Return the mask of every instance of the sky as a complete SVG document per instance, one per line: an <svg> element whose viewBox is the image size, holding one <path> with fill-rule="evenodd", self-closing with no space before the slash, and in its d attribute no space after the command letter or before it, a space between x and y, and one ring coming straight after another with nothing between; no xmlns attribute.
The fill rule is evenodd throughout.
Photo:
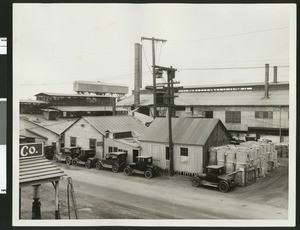
<svg viewBox="0 0 300 230"><path fill-rule="evenodd" d="M151 37L168 40L164 43L156 42L156 65L177 68L175 80L184 86L197 85L263 82L265 77L264 63L270 63L270 80L272 80L272 67L278 65L278 81L289 81L291 4L224 4L220 5L216 4L115 4L13 4L13 79L19 90L19 98L24 99L35 99L34 95L41 92L73 93L73 82L77 80L98 81L107 83L122 84L129 86L130 94L134 84L134 43L143 43L143 87L152 84L152 54L151 41L141 41L141 37Z"/></svg>

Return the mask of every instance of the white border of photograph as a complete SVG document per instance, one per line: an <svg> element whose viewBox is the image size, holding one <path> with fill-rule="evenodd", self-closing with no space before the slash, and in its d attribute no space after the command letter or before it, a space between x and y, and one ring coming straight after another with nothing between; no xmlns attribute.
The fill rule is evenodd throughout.
<svg viewBox="0 0 300 230"><path fill-rule="evenodd" d="M289 154L289 169L288 218L287 220L228 220L222 219L176 220L157 219L153 220L141 219L112 219L64 220L19 220L19 152L19 145L18 147L19 139L19 79L15 76L20 76L18 66L13 65L13 120L13 191L12 218L13 222L13 226L196 226L200 227L213 226L220 226L224 227L231 226L244 226L248 227L257 226L267 226L271 227L288 226L295 226L295 191L296 159L295 157L296 149L296 70L296 4L285 4L290 6L290 90L290 108L289 146L291 154ZM18 58L15 54L16 50L13 48L13 63L15 63Z"/></svg>

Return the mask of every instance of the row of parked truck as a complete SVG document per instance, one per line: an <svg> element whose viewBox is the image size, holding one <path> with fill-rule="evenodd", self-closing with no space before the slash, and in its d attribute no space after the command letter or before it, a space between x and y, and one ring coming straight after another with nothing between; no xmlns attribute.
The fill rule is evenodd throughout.
<svg viewBox="0 0 300 230"><path fill-rule="evenodd" d="M68 165L83 165L87 168L91 168L94 167L100 170L105 168L110 169L115 173L122 171L128 176L135 173L139 174L143 174L146 178L150 179L154 176L158 175L159 168L153 164L153 160L151 156L137 156L135 162L128 164L126 163L127 157L127 153L123 152L113 152L107 153L103 159L99 159L95 157L96 155L94 149L84 150L77 146L72 147L68 148L62 148L60 153L53 154L49 145L49 148L45 147L45 156L49 159L53 159L54 162L64 162ZM216 165L212 165L206 167L205 173L200 173L192 178L191 177L192 186L196 187L203 186L210 186L218 188L222 192L227 192L231 189L235 188L236 186L235 180L230 176L226 175L224 166Z"/></svg>
<svg viewBox="0 0 300 230"><path fill-rule="evenodd" d="M159 173L159 168L152 163L152 157L148 156L139 156L136 158L136 162L128 164L126 162L127 157L127 153L123 152L113 152L107 153L103 159L98 159L95 155L95 149L84 150L77 146L74 147L66 148L62 148L60 153L54 154L53 158L54 162L64 162L69 165L85 165L86 168L90 168L94 167L100 170L105 168L109 168L115 173L123 171L125 175L129 175L134 173L143 174L147 178L151 178Z"/></svg>

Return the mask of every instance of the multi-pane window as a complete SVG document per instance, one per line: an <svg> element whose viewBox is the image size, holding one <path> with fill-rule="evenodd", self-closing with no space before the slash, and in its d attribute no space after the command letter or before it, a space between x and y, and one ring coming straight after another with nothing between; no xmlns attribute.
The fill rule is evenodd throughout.
<svg viewBox="0 0 300 230"><path fill-rule="evenodd" d="M96 139L89 139L89 148L92 149L96 149Z"/></svg>
<svg viewBox="0 0 300 230"><path fill-rule="evenodd" d="M113 152L113 147L109 146L108 148L108 152Z"/></svg>
<svg viewBox="0 0 300 230"><path fill-rule="evenodd" d="M255 114L255 118L262 119L273 119L273 112L271 111L256 111Z"/></svg>
<svg viewBox="0 0 300 230"><path fill-rule="evenodd" d="M213 111L205 111L205 118L213 118Z"/></svg>
<svg viewBox="0 0 300 230"><path fill-rule="evenodd" d="M70 145L71 147L76 146L76 137L70 137Z"/></svg>
<svg viewBox="0 0 300 230"><path fill-rule="evenodd" d="M182 147L180 147L180 161L183 163L187 163L188 161L188 148Z"/></svg>
<svg viewBox="0 0 300 230"><path fill-rule="evenodd" d="M113 135L114 139L120 139L132 137L132 132L130 131L128 132L114 133Z"/></svg>
<svg viewBox="0 0 300 230"><path fill-rule="evenodd" d="M228 123L241 123L241 111L225 111L225 122Z"/></svg>

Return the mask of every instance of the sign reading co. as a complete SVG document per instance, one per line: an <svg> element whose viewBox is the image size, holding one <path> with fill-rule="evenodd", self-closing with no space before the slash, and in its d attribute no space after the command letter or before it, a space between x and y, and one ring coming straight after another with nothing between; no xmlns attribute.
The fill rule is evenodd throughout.
<svg viewBox="0 0 300 230"><path fill-rule="evenodd" d="M43 150L43 143L28 143L26 144L20 144L19 150L20 154L19 153L20 158L35 156L42 156L44 155Z"/></svg>

